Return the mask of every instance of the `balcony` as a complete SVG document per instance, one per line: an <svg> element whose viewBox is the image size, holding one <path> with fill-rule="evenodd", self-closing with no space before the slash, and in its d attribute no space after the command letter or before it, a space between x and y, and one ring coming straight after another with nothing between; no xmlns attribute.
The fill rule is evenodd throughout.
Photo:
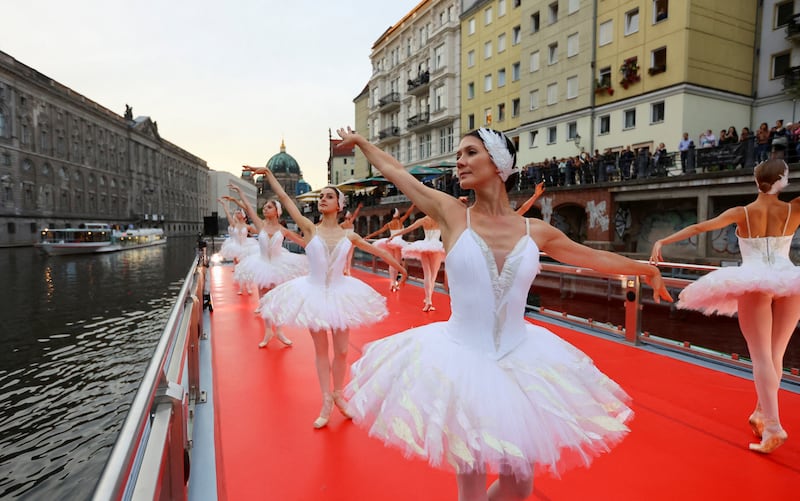
<svg viewBox="0 0 800 501"><path fill-rule="evenodd" d="M783 88L786 93L796 98L800 98L800 66L793 66L783 75Z"/></svg>
<svg viewBox="0 0 800 501"><path fill-rule="evenodd" d="M794 42L800 41L800 13L793 15L786 27L786 39L789 40L796 41Z"/></svg>
<svg viewBox="0 0 800 501"><path fill-rule="evenodd" d="M415 130L423 128L429 124L430 120L430 112L426 111L407 119L407 127L409 131Z"/></svg>
<svg viewBox="0 0 800 501"><path fill-rule="evenodd" d="M401 100L399 92L392 92L379 99L379 109L382 111L390 111L400 107L400 102Z"/></svg>
<svg viewBox="0 0 800 501"><path fill-rule="evenodd" d="M383 129L379 131L378 136L379 141L386 142L396 139L399 140L400 134L400 128L396 126L392 126Z"/></svg>
<svg viewBox="0 0 800 501"><path fill-rule="evenodd" d="M428 92L430 81L430 72L426 70L427 71L420 72L416 78L408 80L407 84L408 84L407 92L413 95L418 96Z"/></svg>

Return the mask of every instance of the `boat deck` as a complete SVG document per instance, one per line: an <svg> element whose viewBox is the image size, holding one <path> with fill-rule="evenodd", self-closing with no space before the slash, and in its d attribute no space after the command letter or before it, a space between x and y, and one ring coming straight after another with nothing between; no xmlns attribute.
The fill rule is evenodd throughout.
<svg viewBox="0 0 800 501"><path fill-rule="evenodd" d="M286 347L274 339L266 349L256 347L264 334L262 320L254 314L258 297L237 294L230 266L212 266L209 271L213 310L210 317L209 339L202 342L201 355L213 368L213 380L201 381L210 403L197 406L189 494L190 499L310 501L410 500L421 501L456 500L455 477L388 448L334 410L328 427L317 431L311 425L318 414L321 401L314 365L313 344L306 330L284 329L295 345ZM629 436L609 453L597 458L590 467L569 470L559 479L543 472L535 476L533 500L758 500L795 499L800 485L800 394L782 389L780 397L783 420L791 439L769 456L748 451L747 444L754 440L746 420L754 405L754 390L749 375L705 365L653 346L632 346L612 338L535 318L530 321L543 324L590 356L599 368L619 383L632 396L635 415ZM449 318L448 296L438 292L434 299L437 311L422 313L423 290L413 283L392 294L387 277L356 270L353 274L387 296L390 316L377 325L352 331L350 357L354 362L366 343L410 327Z"/></svg>

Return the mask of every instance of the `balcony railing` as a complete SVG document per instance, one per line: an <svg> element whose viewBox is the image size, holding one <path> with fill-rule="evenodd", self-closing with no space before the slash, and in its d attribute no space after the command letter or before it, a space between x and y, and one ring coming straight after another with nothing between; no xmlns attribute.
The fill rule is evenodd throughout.
<svg viewBox="0 0 800 501"><path fill-rule="evenodd" d="M800 40L800 13L793 15L786 27L786 38L792 40Z"/></svg>
<svg viewBox="0 0 800 501"><path fill-rule="evenodd" d="M400 127L392 126L387 128L380 130L378 135L380 140L392 137L399 136L400 134Z"/></svg>
<svg viewBox="0 0 800 501"><path fill-rule="evenodd" d="M395 105L399 107L401 99L399 92L392 92L379 99L379 107L383 108Z"/></svg>
<svg viewBox="0 0 800 501"><path fill-rule="evenodd" d="M407 125L408 129L411 129L428 124L430 120L430 112L426 111L411 117L407 121Z"/></svg>
<svg viewBox="0 0 800 501"><path fill-rule="evenodd" d="M426 90L430 82L430 72L426 70L426 71L419 73L415 79L409 79L407 83L408 85L408 92L417 95L421 93Z"/></svg>
<svg viewBox="0 0 800 501"><path fill-rule="evenodd" d="M785 92L795 97L800 97L800 66L791 67L784 75L783 80L783 88Z"/></svg>

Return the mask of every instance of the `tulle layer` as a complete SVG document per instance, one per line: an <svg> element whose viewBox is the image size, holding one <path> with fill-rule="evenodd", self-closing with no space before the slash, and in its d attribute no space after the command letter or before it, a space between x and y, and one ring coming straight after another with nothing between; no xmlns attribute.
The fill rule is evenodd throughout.
<svg viewBox="0 0 800 501"><path fill-rule="evenodd" d="M731 316L736 313L739 299L744 293L760 292L779 297L800 295L800 268L792 265L776 266L761 266L753 264L748 264L737 267L724 267L709 273L687 286L679 295L679 300L676 304L677 308L696 310L708 315L715 314Z"/></svg>
<svg viewBox="0 0 800 501"><path fill-rule="evenodd" d="M311 330L334 329L342 329L375 323L383 319L388 313L386 306L386 298L378 293L367 284L355 278L343 275L327 286L321 285L307 276L299 277L284 283L271 290L261 300L260 310L263 317L278 325L293 325L307 328Z"/></svg>
<svg viewBox="0 0 800 501"><path fill-rule="evenodd" d="M308 261L305 255L290 252L284 248L270 259L265 258L260 252L246 257L235 267L234 280L242 282L249 282L261 288L270 288L299 276L308 274L309 270Z"/></svg>
<svg viewBox="0 0 800 501"><path fill-rule="evenodd" d="M239 244L234 238L230 237L224 241L220 249L220 255L227 260L237 259L241 260L250 255L259 251L258 244L254 239L246 238L243 244Z"/></svg>
<svg viewBox="0 0 800 501"><path fill-rule="evenodd" d="M402 249L402 258L409 258L420 259L423 254L440 254L443 259L445 255L444 248L442 242L437 239L424 239L416 241L410 243Z"/></svg>
<svg viewBox="0 0 800 501"><path fill-rule="evenodd" d="M406 456L426 459L432 466L460 473L477 472L510 473L530 478L534 464L558 474L572 466L589 464L594 457L607 451L629 432L626 423L634 414L627 404L629 398L619 386L595 367L591 359L547 330L527 325L526 340L509 355L498 360L454 340L447 334L444 321L413 329L369 344L362 358L353 365L351 381L345 391L350 400L348 409L357 423L386 444L400 449Z"/></svg>
<svg viewBox="0 0 800 501"><path fill-rule="evenodd" d="M406 241L400 236L395 237L383 238L374 241L373 245L390 250L395 249L402 249L410 243Z"/></svg>

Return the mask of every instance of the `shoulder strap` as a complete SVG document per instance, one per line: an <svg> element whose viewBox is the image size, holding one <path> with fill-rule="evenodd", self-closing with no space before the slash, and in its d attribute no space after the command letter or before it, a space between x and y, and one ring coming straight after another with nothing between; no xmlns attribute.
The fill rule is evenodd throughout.
<svg viewBox="0 0 800 501"><path fill-rule="evenodd" d="M468 207L466 211L466 218L467 228L470 228L471 230L470 210L472 208Z"/></svg>
<svg viewBox="0 0 800 501"><path fill-rule="evenodd" d="M752 237L751 228L750 230L749 216L748 211L746 206L743 206L745 214L747 227L748 233L748 237Z"/></svg>
<svg viewBox="0 0 800 501"><path fill-rule="evenodd" d="M528 236L530 235L530 231L529 218L525 218L526 232L526 233Z"/></svg>
<svg viewBox="0 0 800 501"><path fill-rule="evenodd" d="M788 227L790 216L791 218L791 213L792 205L788 204L789 209L785 223L781 236L784 236Z"/></svg>

